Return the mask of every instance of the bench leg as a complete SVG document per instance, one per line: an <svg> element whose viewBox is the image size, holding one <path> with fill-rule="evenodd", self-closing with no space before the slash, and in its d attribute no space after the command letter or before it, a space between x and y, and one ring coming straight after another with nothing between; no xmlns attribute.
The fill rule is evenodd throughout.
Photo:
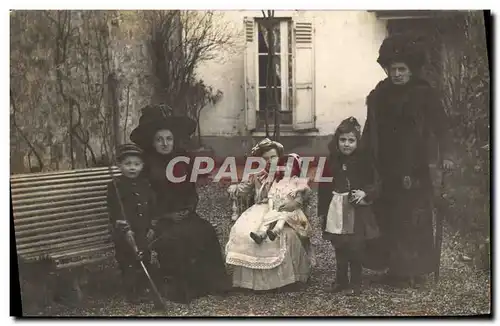
<svg viewBox="0 0 500 326"><path fill-rule="evenodd" d="M54 295L53 286L55 283L51 275L42 275L40 274L38 279L20 279L21 291L21 297L23 313L30 314L33 312L39 313L43 311L54 303Z"/></svg>
<svg viewBox="0 0 500 326"><path fill-rule="evenodd" d="M87 283L87 271L84 267L80 267L65 271L60 272L59 282L57 285L57 296L60 302L65 304L70 303L70 305L79 305L83 301L84 297L84 292L82 289Z"/></svg>
<svg viewBox="0 0 500 326"><path fill-rule="evenodd" d="M77 303L81 303L83 300L84 296L81 288L80 279L79 275L75 275L72 279L72 292L75 293L75 299Z"/></svg>

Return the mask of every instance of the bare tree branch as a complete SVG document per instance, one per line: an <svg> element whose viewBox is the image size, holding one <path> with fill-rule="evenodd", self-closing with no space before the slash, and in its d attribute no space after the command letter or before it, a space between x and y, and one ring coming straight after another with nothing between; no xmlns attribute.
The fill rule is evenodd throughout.
<svg viewBox="0 0 500 326"><path fill-rule="evenodd" d="M126 105L125 118L123 134L124 141L126 142L127 136L127 125L129 112L130 94L130 85L131 84L127 85L127 100Z"/></svg>
<svg viewBox="0 0 500 326"><path fill-rule="evenodd" d="M218 52L231 44L231 35L218 26L214 20L216 16L213 12L181 11L154 11L147 14L148 22L151 27L151 51L153 62L153 72L156 77L157 82L155 94L158 100L167 103L182 114L186 114L198 120L199 116L197 111L200 106L207 106L201 102L196 105L188 98L192 98L196 83L196 69L200 64L216 57Z"/></svg>
<svg viewBox="0 0 500 326"><path fill-rule="evenodd" d="M12 122L14 126L21 136L25 141L30 149L30 153L34 153L34 154L37 159L40 169L42 171L44 167L43 160L40 155L37 151L34 146L28 139L24 132L18 126L16 118L17 108L15 101L14 93L11 88L10 91L10 100L11 106L13 110L12 117Z"/></svg>

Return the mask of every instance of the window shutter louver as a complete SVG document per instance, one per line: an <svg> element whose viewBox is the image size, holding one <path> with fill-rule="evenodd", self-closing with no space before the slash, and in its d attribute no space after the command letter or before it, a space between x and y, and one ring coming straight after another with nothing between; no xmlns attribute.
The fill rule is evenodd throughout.
<svg viewBox="0 0 500 326"><path fill-rule="evenodd" d="M257 39L255 33L256 32L254 19L250 17L245 17L244 21L245 43L244 67L245 107L245 121L247 130L251 131L255 130L256 126L257 95L257 87L256 83L257 79L257 71L256 67L257 53Z"/></svg>
<svg viewBox="0 0 500 326"><path fill-rule="evenodd" d="M294 19L294 74L293 101L293 126L294 130L309 130L315 128L315 101L314 78L314 71L315 67L314 60L314 28L312 20L300 19Z"/></svg>

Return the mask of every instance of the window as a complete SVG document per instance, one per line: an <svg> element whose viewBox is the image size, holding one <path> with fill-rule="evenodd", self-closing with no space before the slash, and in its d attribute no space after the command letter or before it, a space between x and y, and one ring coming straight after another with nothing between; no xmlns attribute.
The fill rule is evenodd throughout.
<svg viewBox="0 0 500 326"><path fill-rule="evenodd" d="M265 125L265 118L267 113L270 128L274 125L274 119L275 107L279 110L280 124L298 130L309 130L314 128L314 108L313 73L314 69L313 52L312 23L297 21L287 18L277 19L272 26L273 40L270 46L267 33L266 22L263 18L245 18L245 36L246 40L245 63L246 125L248 130L263 130Z"/></svg>
<svg viewBox="0 0 500 326"><path fill-rule="evenodd" d="M264 24L265 20L256 18L258 58L257 62L258 78L258 88L257 129L263 129L265 125L265 117L267 112L268 120L270 124L274 124L275 114L275 107L282 113L279 115L282 125L292 125L292 113L291 108L293 89L292 91L293 79L291 37L292 33L291 29L292 25L290 20L284 19L279 20L273 25L272 30L273 36L272 38L273 44L270 48L267 29Z"/></svg>

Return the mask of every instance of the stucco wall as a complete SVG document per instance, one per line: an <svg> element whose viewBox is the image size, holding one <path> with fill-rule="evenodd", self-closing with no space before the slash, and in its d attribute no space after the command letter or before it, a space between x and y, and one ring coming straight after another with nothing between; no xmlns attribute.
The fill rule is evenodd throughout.
<svg viewBox="0 0 500 326"><path fill-rule="evenodd" d="M310 132L301 136L326 136L332 133L341 120L351 115L357 118L362 125L366 118L365 98L368 92L386 75L376 62L379 47L386 33L385 22L376 19L375 14L364 11L276 11L274 16L285 17L307 17L312 19L315 27L315 64L316 124L317 132ZM247 16L262 17L261 11L224 11L224 17L218 23L235 32L235 45L230 50L223 52L218 60L207 63L199 67L199 76L212 86L223 91L223 98L216 106L204 108L201 119L201 131L208 143L212 143L213 136L225 136L248 135L245 126L244 103L244 45L243 18ZM283 136L292 136L297 134L283 132ZM262 136L262 133L254 133L253 136Z"/></svg>

